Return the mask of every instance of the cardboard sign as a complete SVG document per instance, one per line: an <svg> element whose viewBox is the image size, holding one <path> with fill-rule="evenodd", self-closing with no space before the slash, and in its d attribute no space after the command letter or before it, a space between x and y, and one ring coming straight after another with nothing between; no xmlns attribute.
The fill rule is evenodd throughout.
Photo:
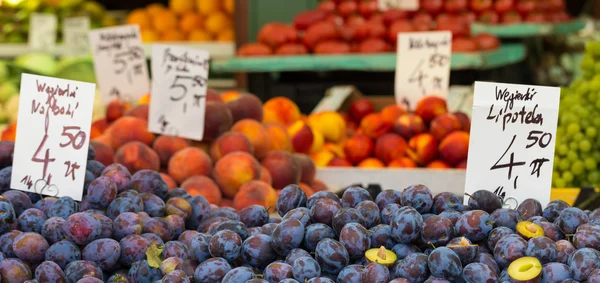
<svg viewBox="0 0 600 283"><path fill-rule="evenodd" d="M22 74L20 96L13 166L11 180L11 188L23 191L58 197L68 196L79 202L82 198L87 160L95 88L94 84L27 74Z"/></svg>
<svg viewBox="0 0 600 283"><path fill-rule="evenodd" d="M448 91L450 72L452 33L448 31L443 31L439 32L425 32L403 33L398 34L397 60L395 78L395 90L396 100L399 105L404 105L409 109L414 110L418 102L424 97L433 95L446 98Z"/></svg>
<svg viewBox="0 0 600 283"><path fill-rule="evenodd" d="M325 95L313 110L312 113L316 113L328 111L338 111L343 104L346 100L353 92L357 91L354 86L337 86L329 89Z"/></svg>
<svg viewBox="0 0 600 283"><path fill-rule="evenodd" d="M535 198L545 205L550 201L551 183L560 95L560 88L496 83L476 82L471 125L471 130L465 186L466 194L484 189L494 192L503 199L506 206L515 208L527 198Z"/></svg>
<svg viewBox="0 0 600 283"><path fill-rule="evenodd" d="M107 104L114 99L119 99L130 102L134 102L149 92L149 80L146 59L142 46L139 25L129 25L95 30L89 32L89 38L94 60L94 65L98 83L100 88L103 103Z"/></svg>
<svg viewBox="0 0 600 283"><path fill-rule="evenodd" d="M163 134L201 141L203 137L207 87L209 67L209 55L206 51L170 45L153 45L152 54L152 73L154 77L152 85L152 93L150 103L148 127L150 131L159 134Z"/></svg>
<svg viewBox="0 0 600 283"><path fill-rule="evenodd" d="M378 4L379 8L380 11L384 11L392 9L406 10L411 11L415 11L419 9L419 0L378 0Z"/></svg>
<svg viewBox="0 0 600 283"><path fill-rule="evenodd" d="M33 13L30 18L30 25L28 41L29 47L36 50L44 50L53 49L56 47L57 37L57 19L56 15L50 14L45 14Z"/></svg>
<svg viewBox="0 0 600 283"><path fill-rule="evenodd" d="M63 39L65 51L65 55L70 56L85 56L89 54L89 46L88 33L90 29L90 21L89 17L75 17L71 18L65 18L63 22Z"/></svg>

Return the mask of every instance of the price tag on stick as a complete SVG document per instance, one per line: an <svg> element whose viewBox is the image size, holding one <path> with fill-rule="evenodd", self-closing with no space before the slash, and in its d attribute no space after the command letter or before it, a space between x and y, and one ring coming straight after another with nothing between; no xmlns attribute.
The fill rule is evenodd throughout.
<svg viewBox="0 0 600 283"><path fill-rule="evenodd" d="M27 74L23 74L21 81L17 131L11 180L11 188L23 191L58 197L68 196L79 202L82 198L89 143L89 134L91 125L95 88L94 84L80 82Z"/></svg>
<svg viewBox="0 0 600 283"><path fill-rule="evenodd" d="M404 10L411 11L415 11L419 9L419 0L378 0L378 6L380 11L384 11L392 9Z"/></svg>
<svg viewBox="0 0 600 283"><path fill-rule="evenodd" d="M170 135L199 141L203 139L207 87L209 67L209 52L177 46L165 45L153 45L152 54L152 73L155 77L152 84L152 94L150 99L149 118L149 130L154 133Z"/></svg>
<svg viewBox="0 0 600 283"><path fill-rule="evenodd" d="M35 50L51 50L56 47L57 35L57 19L56 15L51 14L47 14L33 13L30 18L30 25L29 36L28 41L29 47Z"/></svg>
<svg viewBox="0 0 600 283"><path fill-rule="evenodd" d="M63 24L63 37L65 52L66 55L71 56L85 56L89 54L89 46L88 33L90 29L90 21L89 17L75 17L71 18L65 18Z"/></svg>
<svg viewBox="0 0 600 283"><path fill-rule="evenodd" d="M439 32L425 32L403 33L398 34L397 58L395 80L395 90L396 102L400 105L404 105L409 109L414 109L419 101L424 97L433 95L446 98L448 93L450 72L452 36L451 32L447 31Z"/></svg>
<svg viewBox="0 0 600 283"><path fill-rule="evenodd" d="M534 198L543 203L548 203L550 199L556 133L560 96L560 88L496 83L476 82L475 89L465 187L465 192L469 194L482 189L493 191L504 200L505 205L514 208L527 198ZM465 203L469 200L466 196Z"/></svg>
<svg viewBox="0 0 600 283"><path fill-rule="evenodd" d="M135 25L123 26L92 30L89 34L89 38L94 60L94 65L103 103L107 104L114 99L119 99L130 102L134 102L149 92L149 80L146 59L142 46L139 26Z"/></svg>

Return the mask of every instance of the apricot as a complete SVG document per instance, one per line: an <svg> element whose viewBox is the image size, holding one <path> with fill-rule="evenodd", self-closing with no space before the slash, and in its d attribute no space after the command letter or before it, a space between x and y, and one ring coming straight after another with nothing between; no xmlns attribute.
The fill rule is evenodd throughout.
<svg viewBox="0 0 600 283"><path fill-rule="evenodd" d="M231 198L235 196L241 186L246 183L253 180L259 180L261 176L261 167L257 160L253 156L246 152L237 151L227 154L217 161L212 175L215 181L219 186L224 196Z"/></svg>
<svg viewBox="0 0 600 283"><path fill-rule="evenodd" d="M322 149L322 150L310 154L310 157L314 163L316 167L325 167L332 159L336 157L336 155L330 151L326 149Z"/></svg>
<svg viewBox="0 0 600 283"><path fill-rule="evenodd" d="M195 147L187 147L176 152L171 158L168 163L168 173L174 180L180 184L187 179L193 176L200 175L206 176L212 171L213 163L207 153Z"/></svg>
<svg viewBox="0 0 600 283"><path fill-rule="evenodd" d="M452 113L460 120L461 124L461 128L463 132L464 131L468 133L470 132L471 122L469 116L462 112L454 112L456 113Z"/></svg>
<svg viewBox="0 0 600 283"><path fill-rule="evenodd" d="M310 127L322 133L324 138L326 141L337 142L341 141L345 137L346 129L346 122L343 116L337 112L329 111L312 114L308 118Z"/></svg>
<svg viewBox="0 0 600 283"><path fill-rule="evenodd" d="M269 172L265 167L261 166L260 180L270 185L272 185L272 178Z"/></svg>
<svg viewBox="0 0 600 283"><path fill-rule="evenodd" d="M431 162L430 162L426 167L430 169L449 169L452 167L445 162L440 160L435 160Z"/></svg>
<svg viewBox="0 0 600 283"><path fill-rule="evenodd" d="M302 191L304 191L307 197L309 197L315 193L315 191L307 184L300 182L298 185Z"/></svg>
<svg viewBox="0 0 600 283"><path fill-rule="evenodd" d="M388 162L388 167L391 168L417 168L418 166L413 160L407 157L401 157L399 158L394 160L389 163Z"/></svg>
<svg viewBox="0 0 600 283"><path fill-rule="evenodd" d="M116 100L112 100L108 105L107 104L105 117L108 123L115 121L120 118L123 117L124 113L131 107L131 105L127 103L117 99L114 99Z"/></svg>
<svg viewBox="0 0 600 283"><path fill-rule="evenodd" d="M409 139L416 135L426 132L427 129L425 123L421 117L415 114L408 113L399 117L394 123L393 127L393 131L406 139Z"/></svg>
<svg viewBox="0 0 600 283"><path fill-rule="evenodd" d="M469 141L469 134L461 131L457 131L450 134L442 140L439 146L440 157L451 165L455 166L462 162L467 160L468 155Z"/></svg>
<svg viewBox="0 0 600 283"><path fill-rule="evenodd" d="M263 120L263 107L262 103L258 97L252 94L245 94L237 92L228 92L221 95L221 99L224 101L231 112L234 122L244 119L251 119L256 120L260 122Z"/></svg>
<svg viewBox="0 0 600 283"><path fill-rule="evenodd" d="M419 101L415 109L415 114L419 115L427 124L436 117L447 113L447 106L446 101L442 98L435 96L427 96Z"/></svg>
<svg viewBox="0 0 600 283"><path fill-rule="evenodd" d="M296 162L300 165L301 171L301 175L300 182L304 183L308 185L311 185L316 175L316 167L314 163L311 158L306 155L302 154L294 154L293 156L296 160Z"/></svg>
<svg viewBox="0 0 600 283"><path fill-rule="evenodd" d="M455 115L447 113L440 115L433 119L430 125L430 133L439 141L440 141L449 134L455 131L461 130L462 126L461 122Z"/></svg>
<svg viewBox="0 0 600 283"><path fill-rule="evenodd" d="M160 168L160 160L158 155L150 147L140 142L134 141L125 144L121 147L117 151L115 155L115 162L121 164L127 168L132 174L138 171L146 169L151 170L158 171Z"/></svg>
<svg viewBox="0 0 600 283"><path fill-rule="evenodd" d="M113 163L114 163L114 151L111 147L104 143L97 141L92 140L94 141L90 141L90 145L95 149L96 155L95 160L98 161L104 165L107 166Z"/></svg>
<svg viewBox="0 0 600 283"><path fill-rule="evenodd" d="M384 168L385 166L385 164L383 162L376 158L367 158L359 163L357 166L357 167L366 168Z"/></svg>
<svg viewBox="0 0 600 283"><path fill-rule="evenodd" d="M219 137L222 134L230 130L233 124L233 119L232 114L228 107L223 102L215 101L207 101L206 103L203 141L212 141Z"/></svg>
<svg viewBox="0 0 600 283"><path fill-rule="evenodd" d="M322 181L318 179L314 179L313 182L312 187L315 192L322 191L327 191L329 190L326 184Z"/></svg>
<svg viewBox="0 0 600 283"><path fill-rule="evenodd" d="M389 105L383 108L380 113L381 113L382 118L387 122L391 124L395 123L398 118L403 115L406 114L406 109L397 105L392 104L394 105Z"/></svg>
<svg viewBox="0 0 600 283"><path fill-rule="evenodd" d="M110 139L110 145L115 149L119 149L123 145L129 142L136 141L143 143L149 146L151 145L154 139L154 135L148 131L147 126L148 122L140 118L132 117L122 117L112 123L108 130Z"/></svg>
<svg viewBox="0 0 600 283"><path fill-rule="evenodd" d="M297 184L300 180L302 176L302 169L300 165L291 153L283 151L270 151L262 161L262 164L269 172L272 178L273 188L278 189L282 189L286 186L292 184Z"/></svg>
<svg viewBox="0 0 600 283"><path fill-rule="evenodd" d="M291 140L292 146L295 152L309 154L314 141L314 136L313 132L309 126L302 120L297 120L299 121L294 122L287 127L288 134Z"/></svg>
<svg viewBox="0 0 600 283"><path fill-rule="evenodd" d="M399 135L392 133L387 133L376 139L374 153L376 157L385 163L388 163L396 159L404 156L406 152L407 148L407 144L405 140Z"/></svg>
<svg viewBox="0 0 600 283"><path fill-rule="evenodd" d="M274 188L268 184L261 181L255 180L246 183L240 187L239 192L233 199L233 207L239 211L244 208L251 205L260 205L267 208L276 206L277 194Z"/></svg>
<svg viewBox="0 0 600 283"><path fill-rule="evenodd" d="M248 138L252 145L254 149L254 154L258 159L262 159L266 155L269 150L269 144L270 144L268 131L265 128L261 123L251 119L244 119L235 123L232 128L232 131L239 132L243 134Z"/></svg>
<svg viewBox="0 0 600 283"><path fill-rule="evenodd" d="M350 105L349 108L348 113L349 115L355 122L360 124L361 120L368 115L375 112L373 103L371 101L366 98L362 98L362 99L357 100Z"/></svg>
<svg viewBox="0 0 600 283"><path fill-rule="evenodd" d="M163 173L160 173L161 177L167 184L169 190L171 190L177 187L177 183L167 174Z"/></svg>
<svg viewBox="0 0 600 283"><path fill-rule="evenodd" d="M338 157L334 158L326 165L329 167L352 167L353 165L352 163L344 158Z"/></svg>
<svg viewBox="0 0 600 283"><path fill-rule="evenodd" d="M267 131L269 139L269 151L278 150L282 150L291 152L293 150L291 140L287 131L282 125L275 123L268 123L264 125L264 126Z"/></svg>
<svg viewBox="0 0 600 283"><path fill-rule="evenodd" d="M211 179L205 176L192 176L184 181L181 185L181 188L185 189L191 196L204 196L209 203L219 205L222 199L222 195L221 191L215 182Z"/></svg>
<svg viewBox="0 0 600 283"><path fill-rule="evenodd" d="M210 148L210 154L213 160L217 161L218 160L229 153L237 151L241 151L246 152L250 154L254 154L254 149L252 144L248 138L244 134L237 132L227 132L221 136L213 142Z"/></svg>
<svg viewBox="0 0 600 283"><path fill-rule="evenodd" d="M362 134L358 134L350 138L345 142L343 147L346 158L349 161L353 164L356 164L365 159L373 155L374 148L374 144L372 140L367 136Z"/></svg>
<svg viewBox="0 0 600 283"><path fill-rule="evenodd" d="M423 166L436 159L438 152L438 142L431 134L425 133L424 134L420 134L410 139L408 144L410 149L406 152L416 163Z"/></svg>
<svg viewBox="0 0 600 283"><path fill-rule="evenodd" d="M300 111L298 107L293 101L288 98L284 97L275 97L268 100L263 106L263 122L266 123L273 122L278 123L285 126L299 120L301 115Z"/></svg>
<svg viewBox="0 0 600 283"><path fill-rule="evenodd" d="M366 135L374 139L375 139L388 132L392 127L392 123L385 121L382 115L378 113L371 113L363 118L360 124L360 127Z"/></svg>
<svg viewBox="0 0 600 283"><path fill-rule="evenodd" d="M139 118L148 121L149 111L149 104L138 104L125 112L123 116L130 116Z"/></svg>
<svg viewBox="0 0 600 283"><path fill-rule="evenodd" d="M160 159L161 164L163 167L167 167L170 159L175 153L181 150L190 146L189 142L183 138L163 135L156 138L152 146L153 150L157 153Z"/></svg>
<svg viewBox="0 0 600 283"><path fill-rule="evenodd" d="M109 126L109 123L105 120L107 119L101 119L94 121L91 126L90 133L90 139L93 139L100 136L106 131Z"/></svg>

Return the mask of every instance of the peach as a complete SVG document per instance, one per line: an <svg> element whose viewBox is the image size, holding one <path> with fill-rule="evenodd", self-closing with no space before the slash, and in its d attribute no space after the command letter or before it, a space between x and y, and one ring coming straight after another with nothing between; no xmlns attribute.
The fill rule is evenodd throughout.
<svg viewBox="0 0 600 283"><path fill-rule="evenodd" d="M356 164L365 159L369 157L373 154L374 144L370 137L360 134L352 137L347 140L343 146L345 155L348 161L349 161L353 164Z"/></svg>
<svg viewBox="0 0 600 283"><path fill-rule="evenodd" d="M375 112L374 107L372 102L366 98L362 98L362 99L357 100L350 104L348 112L349 116L353 119L353 121L360 124L363 118L370 114Z"/></svg>
<svg viewBox="0 0 600 283"><path fill-rule="evenodd" d="M388 105L381 110L381 115L386 122L393 124L399 117L407 113L406 109L397 105Z"/></svg>
<svg viewBox="0 0 600 283"><path fill-rule="evenodd" d="M329 190L326 184L322 181L318 179L314 179L313 182L312 187L315 192L322 191L327 191Z"/></svg>
<svg viewBox="0 0 600 283"><path fill-rule="evenodd" d="M439 160L435 160L431 162L430 162L426 167L430 169L451 169L450 164L449 166L446 162Z"/></svg>
<svg viewBox="0 0 600 283"><path fill-rule="evenodd" d="M357 166L357 167L366 168L384 168L385 166L385 164L383 162L376 158L367 158L359 163Z"/></svg>
<svg viewBox="0 0 600 283"><path fill-rule="evenodd" d="M440 141L449 134L455 131L460 131L462 126L459 119L455 115L447 113L436 117L430 124L430 133L439 141Z"/></svg>
<svg viewBox="0 0 600 283"><path fill-rule="evenodd" d="M236 122L243 119L252 119L256 120L260 122L263 120L263 108L262 103L258 97L254 95L250 94L243 94L234 91L230 91L221 95L222 100L224 101L231 112L233 117L233 121Z"/></svg>
<svg viewBox="0 0 600 283"><path fill-rule="evenodd" d="M344 158L339 157L335 157L326 165L329 167L352 167L353 165L353 164Z"/></svg>
<svg viewBox="0 0 600 283"><path fill-rule="evenodd" d="M251 119L244 119L235 123L232 128L232 131L239 132L245 135L251 142L254 149L254 154L258 159L262 159L266 155L269 150L270 141L269 138L269 133L261 123Z"/></svg>
<svg viewBox="0 0 600 283"><path fill-rule="evenodd" d="M304 153L309 154L314 140L314 135L311 129L304 121L299 120L294 122L287 127L287 130L292 142L292 146L295 152Z"/></svg>
<svg viewBox="0 0 600 283"><path fill-rule="evenodd" d="M229 207L234 208L233 201L232 199L224 198L223 198L219 206L220 207Z"/></svg>
<svg viewBox="0 0 600 283"><path fill-rule="evenodd" d="M333 142L338 142L342 140L345 136L346 132L346 122L343 116L337 112L329 111L312 114L308 117L310 126L317 131L321 132L325 140Z"/></svg>
<svg viewBox="0 0 600 283"><path fill-rule="evenodd" d="M111 147L104 143L97 141L90 141L90 145L95 149L96 155L95 160L98 161L104 165L107 166L113 163L114 163L114 151Z"/></svg>
<svg viewBox="0 0 600 283"><path fill-rule="evenodd" d="M406 139L409 139L416 135L426 132L427 129L425 123L421 117L415 114L408 113L401 116L394 122L393 131Z"/></svg>
<svg viewBox="0 0 600 283"><path fill-rule="evenodd" d="M408 141L409 149L407 153L416 163L423 166L436 159L438 152L437 148L439 143L437 141L431 134L425 133L413 137Z"/></svg>
<svg viewBox="0 0 600 283"><path fill-rule="evenodd" d="M301 177L300 182L310 185L311 185L315 177L316 173L316 167L314 163L311 158L310 159L307 155L301 154L295 154L293 155L297 162L300 166L301 170Z"/></svg>
<svg viewBox="0 0 600 283"><path fill-rule="evenodd" d="M216 161L229 153L237 151L241 151L246 152L250 154L254 154L254 149L252 144L248 138L244 134L237 132L227 132L215 140L212 144L210 148L210 154L213 160Z"/></svg>
<svg viewBox="0 0 600 283"><path fill-rule="evenodd" d="M124 113L131 107L131 105L120 100L114 99L116 100L113 100L107 105L106 110L106 114L105 116L108 123L115 121L120 118L123 117Z"/></svg>
<svg viewBox="0 0 600 283"><path fill-rule="evenodd" d="M415 109L415 113L420 116L427 123L428 123L438 116L447 113L447 106L446 101L442 98L435 96L429 96L420 100L417 104Z"/></svg>
<svg viewBox="0 0 600 283"><path fill-rule="evenodd" d="M261 167L257 160L253 156L246 152L233 152L226 155L217 161L214 170L212 174L215 181L221 189L224 196L231 198L235 196L241 186L246 183L253 180L259 180L261 176Z"/></svg>
<svg viewBox="0 0 600 283"><path fill-rule="evenodd" d="M312 196L315 192L309 185L301 182L298 185L302 191L304 191L307 197L308 197Z"/></svg>
<svg viewBox="0 0 600 283"><path fill-rule="evenodd" d="M227 105L222 102L218 101L207 101L206 104L205 114L204 129L203 141L212 141L219 137L222 134L230 130L233 124L233 118L232 114Z"/></svg>
<svg viewBox="0 0 600 283"><path fill-rule="evenodd" d="M127 168L132 174L138 171L146 169L151 170L158 171L160 168L160 160L158 155L149 147L141 142L133 141L126 144L119 148L115 155L115 162L121 164Z"/></svg>
<svg viewBox="0 0 600 283"><path fill-rule="evenodd" d="M311 152L310 157L313 161L316 167L325 167L336 155L330 151L326 149L324 149L317 152L312 153Z"/></svg>
<svg viewBox="0 0 600 283"><path fill-rule="evenodd" d="M160 173L161 177L167 184L169 190L171 190L177 188L177 184L173 179L173 178L169 176L170 175L164 173Z"/></svg>
<svg viewBox="0 0 600 283"><path fill-rule="evenodd" d="M267 169L265 167L261 166L260 180L270 185L272 185L272 179L271 175Z"/></svg>
<svg viewBox="0 0 600 283"><path fill-rule="evenodd" d="M222 195L221 191L215 182L211 179L205 176L192 176L184 181L181 185L181 188L185 189L191 196L202 196L206 198L209 203L219 205L222 199Z"/></svg>
<svg viewBox="0 0 600 283"><path fill-rule="evenodd" d="M191 147L187 147L176 152L171 158L168 163L168 173L176 182L180 184L190 177L198 175L208 175L212 171L213 163L207 153L197 148Z"/></svg>
<svg viewBox="0 0 600 283"><path fill-rule="evenodd" d="M374 155L379 159L385 163L388 163L395 159L402 157L405 155L407 147L407 143L401 136L394 133L386 133L377 139L375 143Z"/></svg>
<svg viewBox="0 0 600 283"><path fill-rule="evenodd" d="M345 141L338 144L337 144L329 142L325 143L324 147L327 151L328 150L334 154L339 157L345 157L345 155L343 146L345 142Z"/></svg>
<svg viewBox="0 0 600 283"><path fill-rule="evenodd" d="M449 163L450 165L455 166L462 162L467 160L469 144L469 134L461 131L457 131L450 134L445 138L444 138L440 144L439 149L441 159Z"/></svg>
<svg viewBox="0 0 600 283"><path fill-rule="evenodd" d="M253 205L260 205L267 208L275 207L277 199L277 194L274 188L268 184L261 181L256 180L246 183L240 187L239 193L233 198L233 207L238 210L240 210L248 206Z"/></svg>
<svg viewBox="0 0 600 283"><path fill-rule="evenodd" d="M292 184L297 184L300 180L302 176L302 169L300 165L291 153L283 151L270 151L262 161L262 165L268 170L272 178L273 187L276 189L282 189L286 186Z"/></svg>
<svg viewBox="0 0 600 283"><path fill-rule="evenodd" d="M93 141L95 141L108 145L110 145L111 138L109 134L107 133L105 133L93 139Z"/></svg>
<svg viewBox="0 0 600 283"><path fill-rule="evenodd" d="M163 135L156 138L152 146L153 150L157 153L160 159L161 164L163 167L167 167L170 159L175 153L181 150L190 146L189 142L183 138Z"/></svg>
<svg viewBox="0 0 600 283"><path fill-rule="evenodd" d="M284 126L276 123L268 123L264 125L267 131L269 139L269 151L276 150L282 150L292 152L292 144L289 136L287 131Z"/></svg>
<svg viewBox="0 0 600 283"><path fill-rule="evenodd" d="M375 139L388 132L392 127L392 123L385 121L382 115L378 113L371 113L363 118L360 124L360 127L366 135L370 137Z"/></svg>
<svg viewBox="0 0 600 283"><path fill-rule="evenodd" d="M206 98L207 102L212 101L220 102L224 102L219 94L215 89L209 88L207 90L207 94Z"/></svg>
<svg viewBox="0 0 600 283"><path fill-rule="evenodd" d="M461 124L461 127L462 131L469 132L470 132L471 122L469 116L462 112L454 112L456 113L452 113L460 120Z"/></svg>
<svg viewBox="0 0 600 283"><path fill-rule="evenodd" d="M91 126L90 133L90 139L93 139L100 136L101 135L106 131L109 126L108 122L104 119L101 119L94 121Z"/></svg>
<svg viewBox="0 0 600 283"><path fill-rule="evenodd" d="M15 142L16 138L16 132L17 124L14 122L10 124L9 125L6 129L5 128L2 132L1 137L0 135L0 140L5 141L10 141Z"/></svg>
<svg viewBox="0 0 600 283"><path fill-rule="evenodd" d="M401 157L390 162L388 165L389 168L417 168L418 166L413 160L407 157Z"/></svg>
<svg viewBox="0 0 600 283"><path fill-rule="evenodd" d="M148 131L147 126L148 122L142 119L134 117L123 117L113 122L113 123L108 130L110 138L110 145L115 149L119 149L123 145L129 142L136 141L143 143L147 145L151 145L154 139L154 135Z"/></svg>
<svg viewBox="0 0 600 283"><path fill-rule="evenodd" d="M124 116L130 116L139 118L143 119L147 121L148 120L149 112L149 104L138 104L124 113Z"/></svg>
<svg viewBox="0 0 600 283"><path fill-rule="evenodd" d="M457 169L466 169L467 167L467 160L465 160L461 162L454 167Z"/></svg>
<svg viewBox="0 0 600 283"><path fill-rule="evenodd" d="M299 108L293 101L288 98L284 97L275 97L268 100L263 106L263 122L267 123L272 122L278 123L285 126L294 122L300 119L301 114Z"/></svg>
<svg viewBox="0 0 600 283"><path fill-rule="evenodd" d="M309 151L311 153L320 151L324 146L324 137L321 131L317 130L311 127L311 130L313 134L313 142Z"/></svg>

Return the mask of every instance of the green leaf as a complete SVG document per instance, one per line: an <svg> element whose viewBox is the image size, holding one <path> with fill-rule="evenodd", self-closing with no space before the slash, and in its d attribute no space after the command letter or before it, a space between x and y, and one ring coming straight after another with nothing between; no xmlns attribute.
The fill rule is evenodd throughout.
<svg viewBox="0 0 600 283"><path fill-rule="evenodd" d="M159 245L155 242L147 249L146 253L147 259L149 266L155 268L159 268L162 262L162 254L164 247L163 245Z"/></svg>

